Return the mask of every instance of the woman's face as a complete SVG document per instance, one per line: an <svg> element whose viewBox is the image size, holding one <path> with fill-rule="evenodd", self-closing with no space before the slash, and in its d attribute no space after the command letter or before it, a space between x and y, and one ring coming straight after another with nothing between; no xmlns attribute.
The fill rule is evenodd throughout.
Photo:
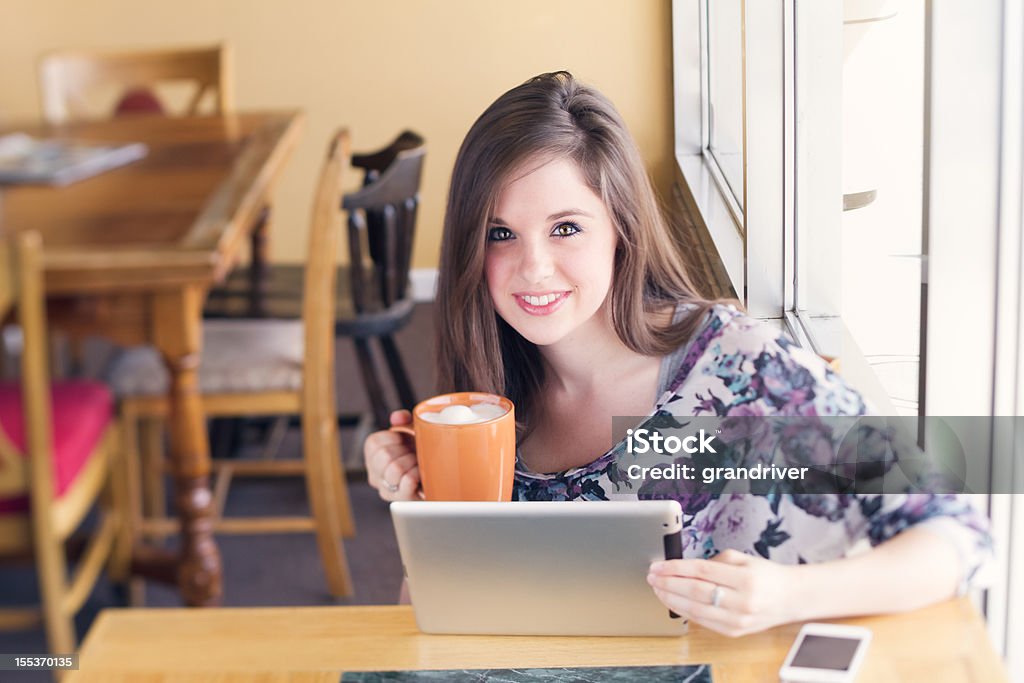
<svg viewBox="0 0 1024 683"><path fill-rule="evenodd" d="M539 346L547 346L573 337L581 340L598 326L609 324L604 317L594 315L601 311L612 284L616 243L616 231L603 201L587 186L577 165L571 161L555 160L536 167L526 164L526 175L515 175L498 196L494 214L488 227L485 269L488 288L498 314L527 340Z"/></svg>

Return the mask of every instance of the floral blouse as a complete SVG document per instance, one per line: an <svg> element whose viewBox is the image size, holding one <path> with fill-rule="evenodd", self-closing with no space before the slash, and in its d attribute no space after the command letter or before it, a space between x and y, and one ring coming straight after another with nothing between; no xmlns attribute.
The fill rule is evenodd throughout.
<svg viewBox="0 0 1024 683"><path fill-rule="evenodd" d="M630 481L625 472L628 463L624 441L585 466L551 474L533 473L518 461L513 498L519 500L595 500L678 499L683 509L683 558L710 558L728 547L788 564L825 561L843 557L861 546L883 543L911 525L920 525L941 535L955 545L962 562L961 592L973 582L993 552L986 518L973 507L965 496L949 494L781 494L773 495L682 493L674 482L661 480ZM695 416L858 416L868 412L864 399L815 354L797 346L768 326L728 306L714 306L689 343L663 362L663 390L650 415Z"/></svg>

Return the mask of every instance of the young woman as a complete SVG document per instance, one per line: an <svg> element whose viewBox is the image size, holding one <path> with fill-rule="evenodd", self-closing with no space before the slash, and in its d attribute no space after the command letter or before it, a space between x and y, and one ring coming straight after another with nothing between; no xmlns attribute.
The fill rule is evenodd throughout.
<svg viewBox="0 0 1024 683"><path fill-rule="evenodd" d="M611 102L564 71L538 76L500 96L475 122L461 147L453 172L445 222L437 297L440 391L480 390L508 396L515 404L520 425L515 498L557 500L662 497L647 483L623 488L622 448L612 443L611 415L862 415L866 404L823 361L732 306L701 299L686 272L674 235L664 220L635 144ZM723 634L741 635L792 621L912 609L953 596L967 586L991 552L986 522L962 497L930 495L786 495L774 500L761 495L678 495L684 510L684 558L652 564L647 581L665 606ZM385 500L414 499L420 478L412 445L394 432L377 432L365 442L368 479ZM403 411L392 415L393 424L407 424L411 416Z"/></svg>

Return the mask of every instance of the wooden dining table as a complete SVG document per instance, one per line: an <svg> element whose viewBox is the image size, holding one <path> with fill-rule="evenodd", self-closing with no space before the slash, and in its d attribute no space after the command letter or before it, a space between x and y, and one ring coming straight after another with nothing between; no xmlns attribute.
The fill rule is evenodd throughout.
<svg viewBox="0 0 1024 683"><path fill-rule="evenodd" d="M126 681L212 683L272 682L307 683L336 683L344 672L400 670L595 667L710 664L713 683L778 682L778 670L801 625L791 624L741 638L728 638L692 624L688 634L680 637L562 637L430 635L417 630L411 606L331 607L258 608L105 610L91 628L81 648L79 668L66 679L71 683L121 683ZM991 644L977 609L965 598L903 614L838 620L872 629L873 637L858 682L998 683L1007 681L1006 673Z"/></svg>
<svg viewBox="0 0 1024 683"><path fill-rule="evenodd" d="M221 560L212 532L209 443L197 379L201 347L202 308L208 290L231 270L265 211L275 184L300 136L303 115L293 111L187 117L138 116L57 126L39 125L9 126L0 133L19 131L41 138L100 143L144 142L149 152L139 161L63 187L17 186L3 188L0 203L0 234L37 230L44 244L44 274L50 327L72 336L101 335L127 345L151 343L160 351L170 375L170 462L181 529L180 555L170 558L156 549L136 554L135 567L143 574L176 581L187 605L217 605L221 595Z"/></svg>

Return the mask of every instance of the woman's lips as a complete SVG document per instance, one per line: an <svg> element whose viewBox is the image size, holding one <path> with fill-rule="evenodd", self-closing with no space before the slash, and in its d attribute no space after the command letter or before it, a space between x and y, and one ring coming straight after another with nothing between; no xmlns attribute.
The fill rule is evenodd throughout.
<svg viewBox="0 0 1024 683"><path fill-rule="evenodd" d="M571 294L571 292L566 291L562 292L553 292L542 295L531 295L517 294L513 295L516 301L523 310L532 315L542 316L551 314L558 310Z"/></svg>

